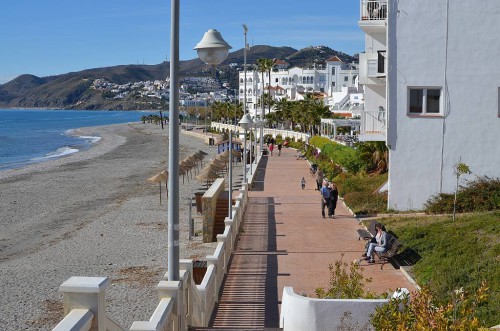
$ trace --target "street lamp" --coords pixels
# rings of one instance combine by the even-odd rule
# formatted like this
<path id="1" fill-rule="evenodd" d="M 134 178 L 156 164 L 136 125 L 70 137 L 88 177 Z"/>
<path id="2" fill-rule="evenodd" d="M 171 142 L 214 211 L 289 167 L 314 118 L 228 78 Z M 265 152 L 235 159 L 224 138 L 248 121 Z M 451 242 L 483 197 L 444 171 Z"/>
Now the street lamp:
<path id="1" fill-rule="evenodd" d="M 220 32 L 215 29 L 209 29 L 204 35 L 202 39 L 194 48 L 197 52 L 199 57 L 204 63 L 214 66 L 219 64 L 226 59 L 230 49 L 232 48 L 223 38 L 220 33 Z"/>
<path id="2" fill-rule="evenodd" d="M 179 24 L 180 0 L 171 0 L 171 27 L 170 50 L 171 59 L 170 66 L 170 92 L 169 115 L 169 155 L 168 170 L 169 170 L 168 187 L 169 191 L 168 198 L 168 281 L 179 281 L 179 176 L 176 176 L 179 172 L 179 97 L 180 77 L 179 72 L 180 68 L 179 63 Z M 223 61 L 227 55 L 231 46 L 228 45 L 217 31 L 212 29 L 205 33 L 203 40 L 194 48 L 198 50 L 198 54 L 202 60 L 211 65 L 215 65 Z"/>
<path id="3" fill-rule="evenodd" d="M 246 173 L 247 157 L 246 145 L 247 129 L 251 128 L 253 124 L 253 123 L 252 119 L 248 113 L 244 114 L 240 121 L 238 123 L 244 130 L 244 148 L 243 157 L 244 163 L 243 167 L 244 183 L 247 184 L 247 177 Z"/>

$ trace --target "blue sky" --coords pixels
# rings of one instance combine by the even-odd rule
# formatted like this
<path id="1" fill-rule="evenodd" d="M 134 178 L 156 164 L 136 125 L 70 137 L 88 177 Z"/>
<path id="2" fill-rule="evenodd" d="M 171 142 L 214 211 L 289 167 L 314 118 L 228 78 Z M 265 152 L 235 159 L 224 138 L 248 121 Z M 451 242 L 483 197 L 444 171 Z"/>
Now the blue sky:
<path id="1" fill-rule="evenodd" d="M 125 64 L 157 64 L 169 57 L 170 19 L 170 0 L 164 0 L 78 0 L 4 0 L 1 5 L 0 16 L 0 85 L 26 72 L 40 77 L 93 68 Z M 298 49 L 310 46 L 324 45 L 352 55 L 364 49 L 364 36 L 357 24 L 359 16 L 359 0 L 272 1 L 254 0 L 249 1 L 235 0 L 181 0 L 180 15 L 180 60 L 188 60 L 197 56 L 193 48 L 207 30 L 213 28 L 218 29 L 235 51 L 243 47 L 244 39 L 242 24 L 248 25 L 248 44 L 253 45 L 289 46 Z"/>

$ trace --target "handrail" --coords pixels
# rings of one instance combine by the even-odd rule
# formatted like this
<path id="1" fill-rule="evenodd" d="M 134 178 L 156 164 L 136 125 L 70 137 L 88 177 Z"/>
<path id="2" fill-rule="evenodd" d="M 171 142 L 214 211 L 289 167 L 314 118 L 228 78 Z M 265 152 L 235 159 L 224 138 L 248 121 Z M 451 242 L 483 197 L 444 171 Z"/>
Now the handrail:
<path id="1" fill-rule="evenodd" d="M 91 310 L 87 309 L 72 309 L 70 313 L 66 315 L 62 321 L 57 324 L 53 331 L 89 331 L 92 325 L 92 320 L 95 314 Z"/>
<path id="2" fill-rule="evenodd" d="M 170 298 L 162 298 L 149 321 L 134 321 L 129 331 L 139 331 L 162 330 L 172 330 L 174 323 L 172 319 L 172 313 L 174 305 L 174 300 Z"/>
<path id="3" fill-rule="evenodd" d="M 215 266 L 210 264 L 207 268 L 205 275 L 201 284 L 196 286 L 198 290 L 202 297 L 203 322 L 204 326 L 208 325 L 208 321 L 215 305 L 216 300 L 215 277 L 216 279 L 215 270 Z"/>

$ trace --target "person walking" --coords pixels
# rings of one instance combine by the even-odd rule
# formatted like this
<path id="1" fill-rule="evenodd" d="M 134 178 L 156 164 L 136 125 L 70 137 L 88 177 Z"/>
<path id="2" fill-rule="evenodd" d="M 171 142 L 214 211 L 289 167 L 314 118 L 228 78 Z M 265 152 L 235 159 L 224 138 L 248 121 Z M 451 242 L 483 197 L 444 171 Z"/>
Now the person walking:
<path id="1" fill-rule="evenodd" d="M 322 187 L 322 185 L 324 178 L 323 172 L 318 168 L 315 174 L 315 178 L 317 186 L 316 190 L 320 191 Z"/>
<path id="2" fill-rule="evenodd" d="M 305 188 L 305 186 L 306 182 L 304 177 L 302 177 L 302 179 L 300 181 L 300 185 L 303 191 Z"/>
<path id="3" fill-rule="evenodd" d="M 328 182 L 324 180 L 322 188 L 320 189 L 321 199 L 321 209 L 322 217 L 325 218 L 325 206 L 329 211 L 330 201 L 330 190 L 328 186 Z"/>
<path id="4" fill-rule="evenodd" d="M 273 155 L 274 145 L 271 141 L 271 143 L 269 147 L 270 152 L 271 156 Z"/>
<path id="5" fill-rule="evenodd" d="M 330 185 L 330 198 L 329 213 L 329 217 L 333 219 L 335 218 L 335 212 L 336 206 L 338 199 L 338 190 L 335 184 L 332 182 Z"/>
<path id="6" fill-rule="evenodd" d="M 283 146 L 281 142 L 280 143 L 279 142 L 277 146 L 278 150 L 278 156 L 282 155 L 281 154 L 281 152 L 282 146 Z"/>

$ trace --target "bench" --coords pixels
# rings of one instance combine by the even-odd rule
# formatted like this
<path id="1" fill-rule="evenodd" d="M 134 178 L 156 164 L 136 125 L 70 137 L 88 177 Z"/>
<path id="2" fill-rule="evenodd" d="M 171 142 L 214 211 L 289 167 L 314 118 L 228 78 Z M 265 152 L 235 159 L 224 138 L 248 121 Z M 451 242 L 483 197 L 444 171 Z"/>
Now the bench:
<path id="1" fill-rule="evenodd" d="M 381 270 L 387 262 L 391 262 L 398 252 L 402 246 L 402 245 L 395 237 L 391 236 L 389 240 L 388 245 L 389 248 L 384 252 L 380 252 L 374 251 L 375 255 L 377 255 L 379 259 L 382 263 L 381 266 Z"/>
<path id="2" fill-rule="evenodd" d="M 367 230 L 363 229 L 358 229 L 357 231 L 359 236 L 358 240 L 360 240 L 362 238 L 367 241 L 372 239 L 376 234 L 377 232 L 375 228 L 376 224 L 378 224 L 379 223 L 375 220 L 372 220 L 369 225 L 368 224 Z"/>

